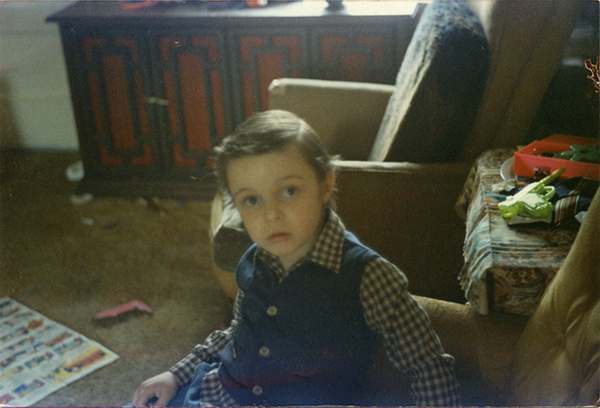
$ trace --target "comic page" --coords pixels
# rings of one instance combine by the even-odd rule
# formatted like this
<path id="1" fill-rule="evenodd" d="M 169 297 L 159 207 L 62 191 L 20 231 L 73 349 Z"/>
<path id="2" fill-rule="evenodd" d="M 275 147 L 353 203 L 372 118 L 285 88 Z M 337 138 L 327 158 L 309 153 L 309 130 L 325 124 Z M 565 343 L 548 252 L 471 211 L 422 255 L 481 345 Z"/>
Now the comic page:
<path id="1" fill-rule="evenodd" d="M 55 322 L 9 298 L 1 298 L 0 303 L 0 404 L 19 406 L 29 406 L 55 391 L 118 359 L 116 354 L 97 343 Z"/>

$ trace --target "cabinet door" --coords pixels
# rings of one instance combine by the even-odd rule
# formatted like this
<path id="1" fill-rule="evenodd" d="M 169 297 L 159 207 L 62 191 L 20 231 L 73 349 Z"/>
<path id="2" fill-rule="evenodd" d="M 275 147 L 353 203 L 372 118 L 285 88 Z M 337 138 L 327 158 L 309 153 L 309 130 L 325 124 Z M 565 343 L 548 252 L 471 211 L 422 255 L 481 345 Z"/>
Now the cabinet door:
<path id="1" fill-rule="evenodd" d="M 62 30 L 65 43 L 65 53 L 69 70 L 75 115 L 79 133 L 81 151 L 87 177 L 117 179 L 137 177 L 155 177 L 163 171 L 157 142 L 152 130 L 151 118 L 152 114 L 146 102 L 149 92 L 149 72 L 143 33 L 123 30 L 93 30 L 78 26 Z"/>
<path id="2" fill-rule="evenodd" d="M 230 99 L 227 83 L 229 79 L 223 35 L 216 31 L 201 31 L 180 30 L 176 32 L 164 31 L 155 32 L 151 41 L 154 48 L 155 83 L 157 87 L 157 96 L 153 102 L 161 107 L 161 140 L 163 147 L 167 174 L 176 176 L 203 177 L 210 173 L 211 149 L 232 130 Z"/>
<path id="3" fill-rule="evenodd" d="M 308 62 L 306 34 L 306 30 L 290 28 L 286 29 L 264 28 L 262 29 L 246 29 L 232 30 L 230 40 L 230 49 L 235 116 L 236 124 L 240 123 L 254 113 L 268 109 L 268 86 L 275 79 L 285 77 L 306 77 L 308 73 Z"/>
<path id="4" fill-rule="evenodd" d="M 362 25 L 339 27 L 316 27 L 310 31 L 312 77 L 320 79 L 393 84 L 398 71 L 398 65 L 396 55 L 396 33 L 395 26 L 391 24 L 378 25 Z"/>

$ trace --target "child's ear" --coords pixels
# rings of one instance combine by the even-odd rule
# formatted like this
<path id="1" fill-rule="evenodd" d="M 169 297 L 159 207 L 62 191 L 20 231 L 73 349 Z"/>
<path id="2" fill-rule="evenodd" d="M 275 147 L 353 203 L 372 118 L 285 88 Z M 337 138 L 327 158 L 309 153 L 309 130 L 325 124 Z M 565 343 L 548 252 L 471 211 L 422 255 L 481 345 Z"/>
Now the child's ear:
<path id="1" fill-rule="evenodd" d="M 332 170 L 325 175 L 325 176 L 321 184 L 323 204 L 327 204 L 332 197 L 334 190 L 336 177 Z"/>

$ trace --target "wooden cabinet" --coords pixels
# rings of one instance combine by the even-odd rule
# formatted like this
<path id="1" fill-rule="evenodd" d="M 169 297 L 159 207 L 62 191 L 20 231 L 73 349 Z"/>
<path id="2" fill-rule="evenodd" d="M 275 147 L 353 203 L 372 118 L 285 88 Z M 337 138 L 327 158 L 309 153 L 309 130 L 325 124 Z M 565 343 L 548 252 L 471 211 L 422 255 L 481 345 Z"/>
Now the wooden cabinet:
<path id="1" fill-rule="evenodd" d="M 167 2 L 135 10 L 124 10 L 118 1 L 104 2 L 79 2 L 47 19 L 60 25 L 82 157 L 86 174 L 78 191 L 102 195 L 185 197 L 209 198 L 214 194 L 215 185 L 211 165 L 213 147 L 238 124 L 254 113 L 267 108 L 267 89 L 272 80 L 282 77 L 298 77 L 385 83 L 393 83 L 416 22 L 414 11 L 420 9 L 415 2 L 350 3 L 339 11 L 329 11 L 325 2 L 284 2 L 257 9 L 244 8 L 238 1 L 228 8 L 217 9 L 205 2 Z"/>

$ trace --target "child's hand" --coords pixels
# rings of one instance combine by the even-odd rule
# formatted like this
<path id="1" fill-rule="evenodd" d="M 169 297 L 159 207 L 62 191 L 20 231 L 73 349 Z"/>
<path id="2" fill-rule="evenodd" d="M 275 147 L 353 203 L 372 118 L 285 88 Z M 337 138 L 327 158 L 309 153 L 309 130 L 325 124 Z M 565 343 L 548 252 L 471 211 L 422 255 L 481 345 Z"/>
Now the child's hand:
<path id="1" fill-rule="evenodd" d="M 145 380 L 134 394 L 132 401 L 132 404 L 136 407 L 142 407 L 149 406 L 153 407 L 158 406 L 165 406 L 176 394 L 179 388 L 179 384 L 176 376 L 172 373 L 168 371 L 146 380 Z"/>

